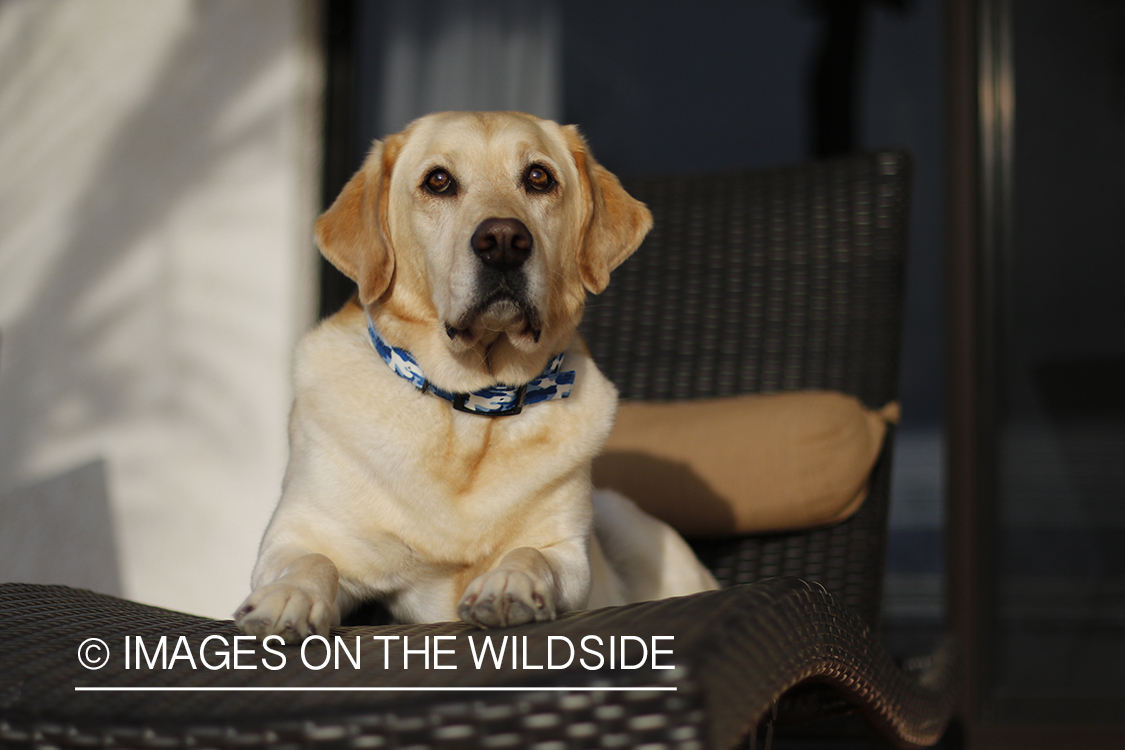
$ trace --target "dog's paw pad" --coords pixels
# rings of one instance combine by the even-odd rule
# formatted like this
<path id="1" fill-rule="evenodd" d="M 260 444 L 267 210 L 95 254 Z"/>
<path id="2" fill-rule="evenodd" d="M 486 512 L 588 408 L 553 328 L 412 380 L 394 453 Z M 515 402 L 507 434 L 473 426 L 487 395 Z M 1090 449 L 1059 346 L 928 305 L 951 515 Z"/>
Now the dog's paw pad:
<path id="1" fill-rule="evenodd" d="M 532 608 L 528 603 L 513 595 L 506 596 L 506 604 L 502 619 L 505 626 L 511 626 L 532 621 L 536 619 L 535 613 Z"/>
<path id="2" fill-rule="evenodd" d="M 498 569 L 489 572 L 474 581 L 464 594 L 457 608 L 458 616 L 464 621 L 482 628 L 499 627 L 510 627 L 530 622 L 554 619 L 554 610 L 546 585 L 538 579 L 524 572 Z"/>
<path id="3" fill-rule="evenodd" d="M 280 636 L 288 643 L 297 643 L 312 634 L 327 634 L 332 624 L 339 621 L 334 604 L 296 586 L 284 583 L 274 583 L 258 588 L 235 613 L 235 623 L 244 633 L 262 638 L 272 635 Z"/>

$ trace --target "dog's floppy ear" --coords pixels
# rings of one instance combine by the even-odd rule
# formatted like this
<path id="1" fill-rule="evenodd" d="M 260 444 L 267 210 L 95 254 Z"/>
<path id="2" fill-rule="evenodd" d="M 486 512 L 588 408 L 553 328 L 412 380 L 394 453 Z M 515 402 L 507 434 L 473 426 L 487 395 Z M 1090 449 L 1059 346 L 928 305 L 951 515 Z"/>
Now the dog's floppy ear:
<path id="1" fill-rule="evenodd" d="M 387 227 L 388 190 L 397 144 L 388 139 L 384 142 L 376 141 L 364 165 L 349 181 L 334 202 L 315 222 L 315 238 L 324 257 L 358 285 L 360 302 L 365 306 L 381 297 L 390 284 L 396 265 Z"/>
<path id="2" fill-rule="evenodd" d="M 628 194 L 614 175 L 599 164 L 592 156 L 583 138 L 572 125 L 563 128 L 577 166 L 588 206 L 578 253 L 578 267 L 584 286 L 595 295 L 602 292 L 609 283 L 610 272 L 636 250 L 652 225 L 652 215 L 645 205 Z"/>

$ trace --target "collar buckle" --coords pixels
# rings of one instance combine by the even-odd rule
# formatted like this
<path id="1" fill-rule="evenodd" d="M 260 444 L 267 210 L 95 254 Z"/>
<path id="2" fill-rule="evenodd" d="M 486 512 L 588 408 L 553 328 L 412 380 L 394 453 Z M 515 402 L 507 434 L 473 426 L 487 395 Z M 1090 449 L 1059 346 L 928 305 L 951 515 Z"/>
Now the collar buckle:
<path id="1" fill-rule="evenodd" d="M 466 393 L 454 393 L 452 402 L 454 410 L 473 415 L 495 417 L 514 416 L 520 414 L 524 408 L 527 388 L 527 384 L 517 387 L 514 401 L 508 408 L 497 410 L 477 411 L 466 406 L 467 400 L 474 394 Z"/>

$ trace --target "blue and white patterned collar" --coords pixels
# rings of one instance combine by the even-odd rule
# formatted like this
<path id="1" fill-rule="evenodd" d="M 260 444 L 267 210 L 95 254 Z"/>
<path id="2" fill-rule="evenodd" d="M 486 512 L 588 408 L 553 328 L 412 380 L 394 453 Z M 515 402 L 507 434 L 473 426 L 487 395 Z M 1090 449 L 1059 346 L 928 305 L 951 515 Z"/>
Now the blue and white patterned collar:
<path id="1" fill-rule="evenodd" d="M 370 339 L 379 355 L 397 375 L 407 380 L 424 393 L 429 392 L 452 403 L 455 409 L 468 413 L 489 416 L 512 416 L 520 413 L 524 407 L 555 399 L 569 398 L 575 379 L 575 370 L 560 371 L 565 352 L 553 357 L 542 374 L 528 383 L 520 386 L 495 385 L 470 393 L 452 393 L 439 388 L 428 382 L 414 357 L 406 350 L 392 346 L 384 340 L 368 316 L 367 326 Z"/>

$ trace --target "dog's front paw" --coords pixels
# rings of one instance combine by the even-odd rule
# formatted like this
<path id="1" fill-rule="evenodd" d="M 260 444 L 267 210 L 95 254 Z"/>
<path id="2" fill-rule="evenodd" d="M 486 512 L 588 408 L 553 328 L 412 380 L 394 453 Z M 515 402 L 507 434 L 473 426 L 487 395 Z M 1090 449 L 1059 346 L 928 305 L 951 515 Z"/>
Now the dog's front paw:
<path id="1" fill-rule="evenodd" d="M 516 626 L 527 622 L 553 620 L 555 616 L 554 596 L 550 586 L 544 581 L 523 571 L 495 569 L 475 579 L 466 590 L 457 607 L 458 616 L 464 621 L 482 628 Z"/>
<path id="2" fill-rule="evenodd" d="M 235 613 L 235 623 L 244 633 L 262 638 L 271 635 L 279 635 L 288 643 L 297 643 L 311 635 L 327 635 L 332 624 L 340 622 L 335 604 L 290 583 L 276 582 L 259 587 L 252 592 Z"/>

